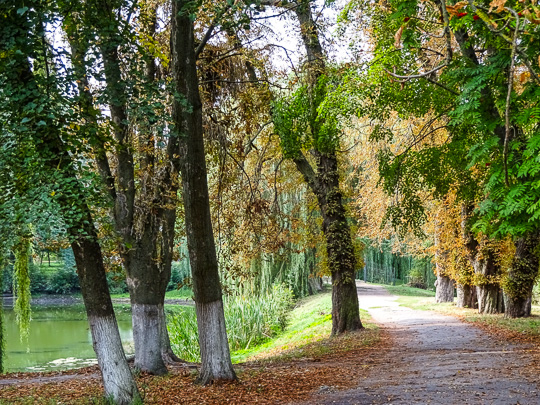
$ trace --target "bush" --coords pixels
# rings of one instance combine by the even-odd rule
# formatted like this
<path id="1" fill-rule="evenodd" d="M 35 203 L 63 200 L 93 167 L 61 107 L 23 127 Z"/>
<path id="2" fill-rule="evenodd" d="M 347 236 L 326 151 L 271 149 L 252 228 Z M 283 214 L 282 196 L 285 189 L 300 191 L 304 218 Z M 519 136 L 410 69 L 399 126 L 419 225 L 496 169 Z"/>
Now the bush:
<path id="1" fill-rule="evenodd" d="M 13 289 L 13 265 L 10 264 L 3 269 L 3 289 L 2 293 L 11 293 Z"/>
<path id="2" fill-rule="evenodd" d="M 257 296 L 229 296 L 224 298 L 225 315 L 229 344 L 231 351 L 244 350 L 250 347 L 261 343 L 274 336 L 285 328 L 287 323 L 288 313 L 293 301 L 293 292 L 281 284 L 273 286 L 270 292 Z M 188 361 L 200 361 L 197 327 L 195 312 L 191 307 L 171 316 L 168 323 L 168 327 L 173 348 L 178 355 Z"/>
<path id="3" fill-rule="evenodd" d="M 48 279 L 46 284 L 45 292 L 56 294 L 67 294 L 81 289 L 80 288 L 78 276 L 76 269 L 75 259 L 72 250 L 70 249 L 64 249 L 60 251 L 59 255 L 62 259 L 63 264 L 58 270 L 49 273 Z"/>
<path id="4" fill-rule="evenodd" d="M 59 294 L 68 294 L 80 289 L 78 276 L 74 268 L 62 268 L 56 272 L 52 273 L 48 281 L 47 285 L 46 292 L 50 293 Z"/>
<path id="5" fill-rule="evenodd" d="M 415 288 L 427 289 L 426 279 L 425 274 L 423 267 L 420 262 L 415 264 L 409 273 L 409 281 L 408 285 Z"/>
<path id="6" fill-rule="evenodd" d="M 111 272 L 107 272 L 106 276 L 109 289 L 111 294 L 122 294 L 128 292 L 127 284 L 124 273 Z"/>
<path id="7" fill-rule="evenodd" d="M 39 265 L 31 264 L 29 265 L 30 279 L 30 288 L 32 294 L 45 291 L 47 288 L 48 280 L 47 273 L 43 272 Z"/>

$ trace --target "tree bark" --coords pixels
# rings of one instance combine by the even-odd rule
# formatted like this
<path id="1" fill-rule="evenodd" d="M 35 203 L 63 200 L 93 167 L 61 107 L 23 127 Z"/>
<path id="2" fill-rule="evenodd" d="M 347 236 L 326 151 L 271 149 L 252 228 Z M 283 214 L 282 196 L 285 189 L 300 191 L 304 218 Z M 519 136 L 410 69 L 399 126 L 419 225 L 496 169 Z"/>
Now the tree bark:
<path id="1" fill-rule="evenodd" d="M 189 2 L 185 0 L 173 0 L 171 38 L 172 65 L 174 85 L 176 91 L 173 107 L 173 120 L 175 124 L 175 135 L 180 141 L 181 170 L 187 239 L 192 275 L 201 353 L 201 368 L 198 381 L 204 385 L 220 380 L 235 380 L 236 376 L 232 366 L 226 332 L 221 287 L 211 220 L 203 135 L 202 116 L 202 105 L 199 92 L 195 53 L 193 25 L 187 7 Z"/>
<path id="2" fill-rule="evenodd" d="M 476 290 L 476 286 L 457 284 L 457 307 L 464 308 L 470 308 L 477 309 L 478 307 Z"/>
<path id="3" fill-rule="evenodd" d="M 436 288 L 436 302 L 439 303 L 453 302 L 454 298 L 454 281 L 450 277 L 442 275 L 438 269 L 437 273 Z M 438 263 L 436 267 L 439 267 Z"/>
<path id="4" fill-rule="evenodd" d="M 495 284 L 484 284 L 476 286 L 477 297 L 478 307 L 478 312 L 482 314 L 491 314 L 500 313 L 502 309 L 500 301 L 500 287 Z"/>
<path id="5" fill-rule="evenodd" d="M 503 306 L 500 294 L 500 287 L 497 281 L 494 281 L 500 272 L 500 268 L 495 258 L 495 252 L 486 241 L 478 242 L 469 229 L 468 219 L 473 209 L 472 205 L 463 202 L 461 212 L 461 222 L 462 234 L 464 241 L 468 259 L 475 272 L 477 280 L 477 288 L 478 312 L 482 314 L 489 314 L 498 313 L 503 311 Z"/>
<path id="6" fill-rule="evenodd" d="M 504 290 L 505 317 L 511 318 L 526 317 L 531 315 L 532 295 L 533 287 L 538 277 L 540 261 L 539 254 L 540 232 L 526 234 L 520 238 L 515 242 L 516 252 L 506 276 L 506 280 L 503 286 Z"/>

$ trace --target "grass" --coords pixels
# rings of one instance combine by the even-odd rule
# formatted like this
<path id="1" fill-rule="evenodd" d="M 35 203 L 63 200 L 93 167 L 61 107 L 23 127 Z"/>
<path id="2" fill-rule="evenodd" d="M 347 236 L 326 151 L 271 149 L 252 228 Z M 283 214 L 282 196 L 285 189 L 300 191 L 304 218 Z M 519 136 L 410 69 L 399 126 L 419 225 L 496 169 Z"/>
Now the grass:
<path id="1" fill-rule="evenodd" d="M 325 344 L 315 344 L 328 339 L 331 332 L 332 323 L 331 316 L 331 294 L 326 292 L 300 300 L 291 312 L 288 325 L 281 334 L 263 344 L 244 350 L 237 351 L 232 353 L 232 358 L 235 363 L 258 360 L 284 361 L 294 358 L 320 356 L 331 350 L 331 347 Z M 378 336 L 375 325 L 368 322 L 369 316 L 366 311 L 361 310 L 361 317 L 364 325 L 375 333 L 366 334 L 361 343 L 366 346 L 374 343 Z"/>
<path id="2" fill-rule="evenodd" d="M 244 350 L 266 341 L 281 332 L 286 325 L 289 311 L 293 301 L 292 291 L 282 285 L 275 285 L 271 291 L 258 296 L 248 296 L 236 295 L 224 297 L 225 318 L 229 343 L 231 351 Z M 195 362 L 200 361 L 198 338 L 197 322 L 193 308 L 187 308 L 181 313 L 172 313 L 168 318 L 168 329 L 172 347 L 179 357 Z"/>
<path id="3" fill-rule="evenodd" d="M 189 289 L 181 289 L 179 290 L 175 290 L 167 291 L 165 295 L 165 299 L 191 299 L 193 295 L 193 292 Z M 129 293 L 125 293 L 111 294 L 111 298 L 114 299 L 130 298 L 130 297 Z"/>
<path id="4" fill-rule="evenodd" d="M 393 286 L 387 285 L 383 286 L 392 294 L 400 296 L 426 297 L 435 297 L 435 292 L 430 290 L 426 290 L 412 287 L 409 287 L 405 285 Z"/>
<path id="5" fill-rule="evenodd" d="M 417 310 L 425 310 L 434 311 L 448 315 L 456 316 L 467 322 L 478 324 L 480 326 L 495 334 L 504 334 L 508 337 L 529 340 L 540 341 L 540 306 L 533 306 L 532 311 L 532 316 L 526 318 L 508 319 L 504 317 L 504 314 L 478 314 L 477 309 L 463 308 L 456 307 L 455 303 L 436 303 L 434 297 L 436 293 L 411 287 L 402 287 L 384 286 L 390 293 L 399 296 L 397 302 L 401 305 Z"/>

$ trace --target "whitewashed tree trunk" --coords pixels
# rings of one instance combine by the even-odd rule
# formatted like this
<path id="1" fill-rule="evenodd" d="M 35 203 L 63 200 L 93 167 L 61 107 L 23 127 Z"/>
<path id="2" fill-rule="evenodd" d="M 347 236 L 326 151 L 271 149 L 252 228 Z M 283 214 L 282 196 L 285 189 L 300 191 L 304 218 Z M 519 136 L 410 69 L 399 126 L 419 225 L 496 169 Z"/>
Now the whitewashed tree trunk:
<path id="1" fill-rule="evenodd" d="M 196 303 L 196 310 L 199 334 L 199 343 L 201 351 L 201 372 L 197 380 L 203 384 L 208 384 L 214 381 L 221 380 L 234 380 L 236 377 L 234 371 L 230 365 L 230 353 L 227 339 L 223 303 L 221 299 L 210 303 Z"/>
<path id="2" fill-rule="evenodd" d="M 139 370 L 157 375 L 162 375 L 167 373 L 167 369 L 163 361 L 161 353 L 161 338 L 162 326 L 161 324 L 164 320 L 161 315 L 163 312 L 163 305 L 147 304 L 138 304 L 132 303 L 132 319 L 135 350 L 135 367 Z"/>
<path id="3" fill-rule="evenodd" d="M 111 317 L 89 316 L 88 319 L 92 336 L 94 350 L 97 356 L 98 362 L 102 375 L 105 392 L 118 405 L 137 403 L 140 399 L 136 385 L 126 360 L 115 318 Z"/>
<path id="4" fill-rule="evenodd" d="M 176 134 L 180 142 L 181 170 L 185 216 L 186 231 L 193 282 L 193 290 L 195 298 L 201 356 L 202 361 L 199 382 L 205 385 L 217 380 L 235 380 L 236 376 L 231 362 L 225 327 L 221 286 L 211 219 L 204 145 L 202 117 L 202 104 L 200 99 L 195 50 L 195 40 L 193 23 L 186 11 L 189 4 L 188 0 L 177 0 L 172 3 L 171 43 L 172 67 L 175 89 L 179 97 L 175 97 L 172 112 Z"/>

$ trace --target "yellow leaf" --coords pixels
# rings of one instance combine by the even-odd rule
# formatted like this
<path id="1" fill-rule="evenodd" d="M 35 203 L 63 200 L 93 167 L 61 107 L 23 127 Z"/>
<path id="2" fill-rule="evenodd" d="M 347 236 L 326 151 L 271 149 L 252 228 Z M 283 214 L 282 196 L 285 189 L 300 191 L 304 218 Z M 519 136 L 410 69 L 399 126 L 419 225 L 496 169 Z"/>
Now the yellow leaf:
<path id="1" fill-rule="evenodd" d="M 535 14 L 534 14 L 529 10 L 524 10 L 522 13 L 529 21 L 535 24 L 540 24 L 540 19 L 537 19 Z"/>
<path id="2" fill-rule="evenodd" d="M 401 39 L 403 32 L 404 27 L 402 26 L 401 26 L 394 36 L 395 40 L 394 46 L 397 48 L 401 48 Z"/>
<path id="3" fill-rule="evenodd" d="M 507 0 L 494 0 L 490 3 L 491 8 L 490 9 L 490 13 L 495 7 L 496 9 L 495 11 L 499 13 L 503 11 Z"/>
<path id="4" fill-rule="evenodd" d="M 458 16 L 460 12 L 459 10 L 460 10 L 469 4 L 467 1 L 461 1 L 452 6 L 448 5 L 446 7 L 447 12 L 453 16 Z"/>
<path id="5" fill-rule="evenodd" d="M 55 195 L 55 191 L 52 191 L 50 195 L 53 196 Z"/>

